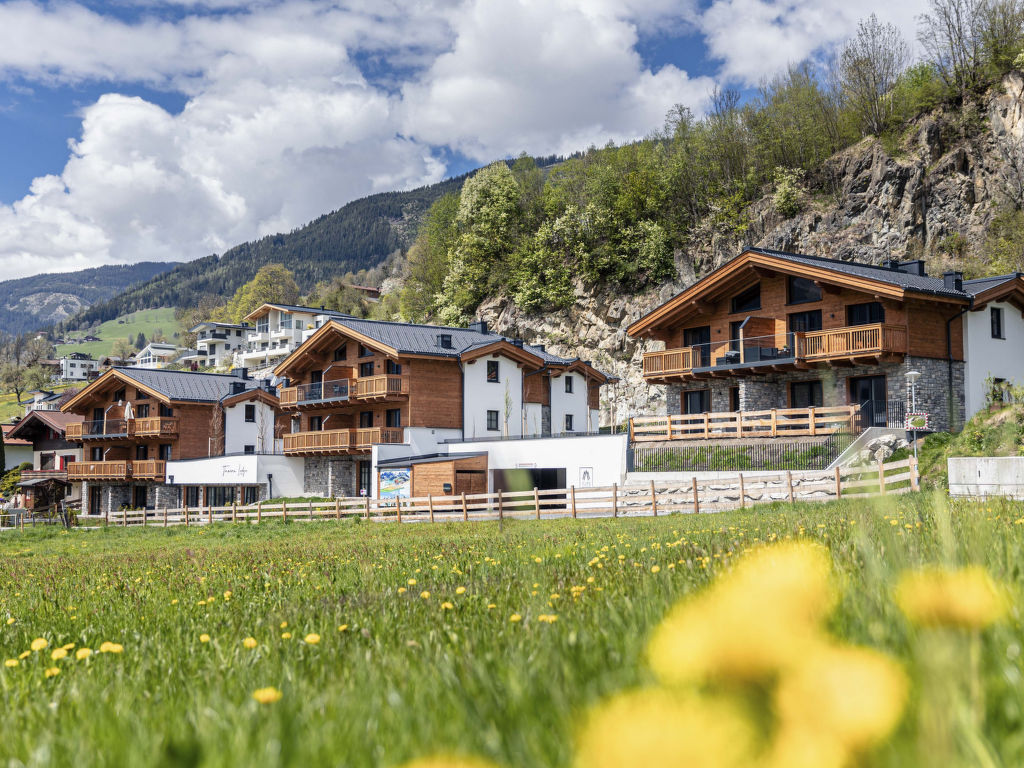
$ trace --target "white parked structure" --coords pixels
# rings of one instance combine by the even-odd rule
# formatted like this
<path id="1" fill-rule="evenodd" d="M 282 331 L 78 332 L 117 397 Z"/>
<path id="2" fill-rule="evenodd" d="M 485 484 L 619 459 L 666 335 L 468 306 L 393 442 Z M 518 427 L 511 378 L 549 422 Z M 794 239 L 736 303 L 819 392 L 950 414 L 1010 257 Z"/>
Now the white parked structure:
<path id="1" fill-rule="evenodd" d="M 331 318 L 344 318 L 350 316 L 330 310 L 291 305 L 267 303 L 247 315 L 245 320 L 253 325 L 247 332 L 245 349 L 235 357 L 240 367 L 261 369 L 276 365 L 291 353 L 308 337 Z"/>
<path id="2" fill-rule="evenodd" d="M 136 355 L 136 367 L 147 369 L 159 369 L 164 368 L 178 358 L 180 351 L 178 347 L 172 344 L 157 342 L 151 342 Z"/>
<path id="3" fill-rule="evenodd" d="M 75 352 L 60 358 L 60 371 L 61 379 L 67 381 L 84 381 L 92 377 L 99 369 L 99 361 L 94 359 L 89 354 Z"/>
<path id="4" fill-rule="evenodd" d="M 181 362 L 188 364 L 194 363 L 201 367 L 221 367 L 232 365 L 236 352 L 244 352 L 248 347 L 248 334 L 253 328 L 245 323 L 239 324 L 221 323 L 209 321 L 197 324 L 188 332 L 197 334 L 195 352 L 181 358 Z"/>
<path id="5" fill-rule="evenodd" d="M 964 289 L 974 295 L 973 308 L 964 315 L 964 337 L 966 418 L 970 417 L 987 406 L 991 390 L 996 398 L 1002 396 L 1001 383 L 1024 385 L 1024 274 L 1015 274 L 965 281 Z"/>

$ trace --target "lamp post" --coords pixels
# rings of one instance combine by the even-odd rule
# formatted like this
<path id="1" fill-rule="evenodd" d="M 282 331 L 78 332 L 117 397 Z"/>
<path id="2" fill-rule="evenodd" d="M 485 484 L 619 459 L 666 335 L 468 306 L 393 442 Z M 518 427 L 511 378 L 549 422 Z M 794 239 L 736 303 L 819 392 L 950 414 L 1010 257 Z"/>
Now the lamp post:
<path id="1" fill-rule="evenodd" d="M 916 413 L 916 382 L 922 374 L 918 371 L 912 370 L 907 372 L 906 377 L 910 389 L 911 407 L 910 413 Z M 913 436 L 914 456 L 916 464 L 917 458 L 917 442 L 916 433 Z"/>

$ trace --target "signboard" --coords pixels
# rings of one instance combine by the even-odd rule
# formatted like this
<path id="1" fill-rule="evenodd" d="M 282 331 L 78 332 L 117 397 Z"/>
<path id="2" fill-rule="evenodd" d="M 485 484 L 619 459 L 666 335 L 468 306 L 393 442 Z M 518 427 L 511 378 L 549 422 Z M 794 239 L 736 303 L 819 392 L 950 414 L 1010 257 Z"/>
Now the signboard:
<path id="1" fill-rule="evenodd" d="M 930 431 L 929 414 L 925 413 L 907 413 L 905 428 L 908 431 Z"/>
<path id="2" fill-rule="evenodd" d="M 593 487 L 593 467 L 579 467 L 579 487 L 584 488 Z"/>
<path id="3" fill-rule="evenodd" d="M 407 468 L 381 470 L 379 474 L 379 495 L 380 499 L 397 498 L 409 498 L 411 494 L 411 470 Z"/>

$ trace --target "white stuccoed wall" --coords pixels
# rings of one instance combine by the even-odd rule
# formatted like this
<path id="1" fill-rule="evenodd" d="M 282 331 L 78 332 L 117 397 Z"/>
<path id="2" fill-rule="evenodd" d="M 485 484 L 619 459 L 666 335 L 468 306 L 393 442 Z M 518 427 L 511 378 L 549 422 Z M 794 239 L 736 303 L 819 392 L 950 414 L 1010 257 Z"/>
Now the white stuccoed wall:
<path id="1" fill-rule="evenodd" d="M 256 423 L 244 422 L 245 403 L 239 403 L 225 408 L 225 454 L 244 453 L 244 445 L 254 445 L 257 453 L 273 451 L 274 410 L 264 402 L 256 401 Z"/>
<path id="2" fill-rule="evenodd" d="M 587 390 L 585 377 L 572 372 L 552 379 L 551 386 L 552 432 L 556 435 L 565 433 L 565 414 L 573 414 L 573 432 L 586 432 L 589 428 L 590 409 L 587 404 Z M 573 381 L 573 392 L 568 394 L 565 390 L 565 381 L 567 377 L 571 377 Z"/>
<path id="3" fill-rule="evenodd" d="M 489 356 L 463 366 L 464 387 L 463 424 L 466 438 L 473 438 L 505 436 L 520 436 L 522 432 L 522 371 L 514 361 L 504 357 L 493 358 Z M 488 382 L 486 378 L 486 361 L 496 359 L 499 363 L 499 383 Z M 499 428 L 497 432 L 487 430 L 486 413 L 489 409 L 499 412 Z M 511 406 L 508 412 L 507 429 L 505 419 L 507 394 Z"/>
<path id="4" fill-rule="evenodd" d="M 985 380 L 990 375 L 996 378 L 1001 378 L 1024 385 L 1024 321 L 1021 311 L 1006 303 L 994 303 L 977 312 L 967 312 L 965 317 L 966 401 L 966 417 L 970 417 L 985 406 Z M 1002 308 L 1005 339 L 994 339 L 991 335 L 990 307 Z"/>
<path id="5" fill-rule="evenodd" d="M 166 471 L 169 480 L 173 476 L 175 486 L 192 485 L 262 485 L 266 487 L 270 484 L 268 476 L 273 475 L 272 496 L 303 496 L 304 462 L 303 458 L 272 455 L 239 455 L 167 462 Z"/>

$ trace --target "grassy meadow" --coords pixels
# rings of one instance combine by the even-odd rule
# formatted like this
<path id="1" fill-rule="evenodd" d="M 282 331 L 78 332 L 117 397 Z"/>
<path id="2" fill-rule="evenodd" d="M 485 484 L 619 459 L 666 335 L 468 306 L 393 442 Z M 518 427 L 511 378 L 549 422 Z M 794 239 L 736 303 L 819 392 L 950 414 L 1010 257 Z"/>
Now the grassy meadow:
<path id="1" fill-rule="evenodd" d="M 1024 694 L 1020 606 L 1024 552 L 1024 506 L 1006 502 L 948 505 L 942 496 L 913 495 L 867 502 L 765 507 L 743 512 L 636 519 L 416 525 L 324 521 L 161 529 L 36 530 L 0 535 L 0 764 L 36 766 L 253 766 L 292 765 L 399 766 L 427 756 L 460 754 L 493 766 L 639 765 L 1014 766 L 1024 764 Z M 831 574 L 828 591 L 808 592 L 812 577 L 754 579 L 748 596 L 766 629 L 712 636 L 750 619 L 710 608 L 694 634 L 650 642 L 669 610 L 727 582 L 766 543 L 773 553 L 794 542 L 821 556 Z M 960 566 L 981 564 L 1008 595 L 1006 610 L 976 616 L 972 629 L 909 622 L 893 596 L 901 573 L 927 565 Z M 865 674 L 854 664 L 811 676 L 812 687 L 799 688 L 799 668 L 732 669 L 738 658 L 715 661 L 717 673 L 675 674 L 704 653 L 738 647 L 742 663 L 800 651 L 796 666 L 812 670 L 824 646 L 871 648 Z M 834 741 L 848 746 L 839 754 L 780 752 L 782 726 L 802 704 L 815 718 L 833 710 L 817 701 L 819 677 L 853 697 L 835 704 Z M 792 611 L 816 600 L 822 625 L 797 634 Z M 752 751 L 740 757 L 730 718 L 738 720 Z M 967 595 L 965 627 L 981 602 Z M 694 636 L 704 634 L 712 645 L 693 651 Z"/>
<path id="2" fill-rule="evenodd" d="M 96 336 L 102 341 L 77 344 L 57 345 L 55 355 L 58 358 L 73 352 L 80 352 L 89 354 L 96 358 L 111 353 L 115 340 L 119 338 L 128 338 L 133 346 L 139 333 L 143 333 L 147 340 L 151 340 L 156 331 L 162 331 L 168 343 L 175 343 L 174 334 L 182 332 L 173 308 L 158 308 L 137 311 L 100 324 L 97 328 L 89 332 L 74 332 L 68 335 L 73 337 Z"/>

